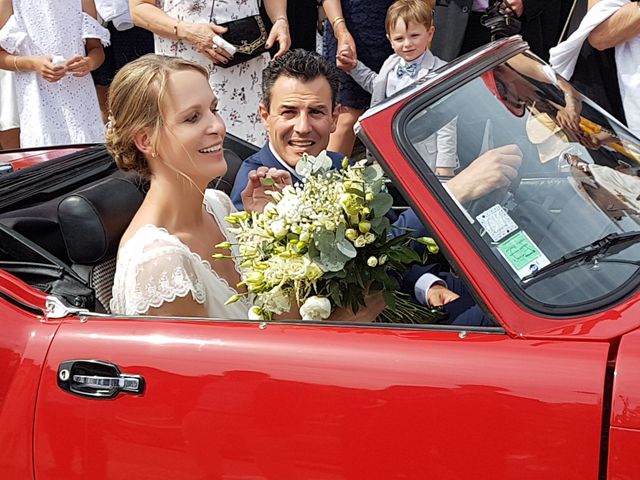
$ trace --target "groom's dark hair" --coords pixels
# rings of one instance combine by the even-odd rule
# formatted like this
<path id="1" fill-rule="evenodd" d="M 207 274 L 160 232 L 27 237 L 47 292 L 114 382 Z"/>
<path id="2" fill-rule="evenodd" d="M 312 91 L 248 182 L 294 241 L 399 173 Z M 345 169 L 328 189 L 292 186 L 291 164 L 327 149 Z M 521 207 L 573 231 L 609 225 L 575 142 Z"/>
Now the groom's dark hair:
<path id="1" fill-rule="evenodd" d="M 319 77 L 325 77 L 330 84 L 332 95 L 332 105 L 335 107 L 337 100 L 337 95 L 339 84 L 338 70 L 335 66 L 319 54 L 315 52 L 308 51 L 303 49 L 295 49 L 287 52 L 281 56 L 271 61 L 262 73 L 262 95 L 263 103 L 268 110 L 270 108 L 271 94 L 274 84 L 280 76 L 285 76 L 295 78 L 307 82 Z"/>

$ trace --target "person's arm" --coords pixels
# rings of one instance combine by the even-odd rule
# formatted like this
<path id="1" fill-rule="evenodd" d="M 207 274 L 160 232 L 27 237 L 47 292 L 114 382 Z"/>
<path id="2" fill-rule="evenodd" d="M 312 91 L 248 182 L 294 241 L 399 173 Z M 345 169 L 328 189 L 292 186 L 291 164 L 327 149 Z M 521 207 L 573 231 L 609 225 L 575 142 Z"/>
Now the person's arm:
<path id="1" fill-rule="evenodd" d="M 620 8 L 620 9 L 594 29 L 590 34 L 588 38 L 590 45 L 598 50 L 604 50 L 628 41 L 640 35 L 640 2 L 632 2 Z M 589 0 L 589 8 L 592 8 L 599 0 Z"/>
<path id="2" fill-rule="evenodd" d="M 209 23 L 193 23 L 188 21 L 172 18 L 155 5 L 155 0 L 129 0 L 131 15 L 135 25 L 142 27 L 162 37 L 175 40 L 183 40 L 190 43 L 201 53 L 216 63 L 224 63 L 232 56 L 223 49 L 213 49 L 212 35 L 220 35 L 226 32 L 227 28 Z"/>
<path id="3" fill-rule="evenodd" d="M 266 43 L 266 48 L 271 48 L 275 42 L 278 42 L 279 48 L 278 52 L 274 56 L 275 59 L 285 53 L 291 47 L 291 41 L 287 16 L 287 0 L 264 0 L 264 4 L 267 14 L 272 22 L 272 27 Z"/>
<path id="4" fill-rule="evenodd" d="M 95 38 L 87 38 L 85 41 L 86 56 L 78 55 L 68 60 L 65 64 L 67 71 L 77 77 L 82 77 L 97 69 L 104 61 L 104 51 L 100 40 Z M 93 0 L 82 0 L 82 8 L 83 12 L 91 16 L 92 18 L 97 19 L 97 11 Z"/>
<path id="5" fill-rule="evenodd" d="M 350 32 L 349 31 L 343 16 L 340 0 L 323 0 L 322 5 L 329 21 L 331 23 L 334 33 L 334 35 L 338 43 L 337 48 L 337 55 L 343 52 L 347 52 L 355 60 L 357 60 L 357 52 L 355 42 Z"/>
<path id="6" fill-rule="evenodd" d="M 12 0 L 0 0 L 0 28 L 4 27 L 4 26 L 13 13 Z"/>
<path id="7" fill-rule="evenodd" d="M 360 61 L 357 61 L 355 68 L 350 71 L 349 74 L 353 79 L 357 83 L 366 91 L 370 93 L 373 93 L 374 84 L 379 74 L 370 69 Z"/>
<path id="8" fill-rule="evenodd" d="M 457 119 L 456 117 L 435 133 L 437 148 L 435 170 L 436 175 L 449 176 L 454 176 L 454 170 L 458 167 L 457 146 Z"/>
<path id="9" fill-rule="evenodd" d="M 63 66 L 54 66 L 50 56 L 24 56 L 14 55 L 0 48 L 0 69 L 17 72 L 34 71 L 48 81 L 53 82 L 60 80 L 66 74 L 66 68 Z M 9 19 L 13 15 L 12 0 L 0 0 L 0 28 L 4 27 Z"/>
<path id="10" fill-rule="evenodd" d="M 522 160 L 522 153 L 517 145 L 512 144 L 495 148 L 486 152 L 446 183 L 446 187 L 452 196 L 461 204 L 477 199 L 497 189 L 509 186 L 517 176 Z"/>

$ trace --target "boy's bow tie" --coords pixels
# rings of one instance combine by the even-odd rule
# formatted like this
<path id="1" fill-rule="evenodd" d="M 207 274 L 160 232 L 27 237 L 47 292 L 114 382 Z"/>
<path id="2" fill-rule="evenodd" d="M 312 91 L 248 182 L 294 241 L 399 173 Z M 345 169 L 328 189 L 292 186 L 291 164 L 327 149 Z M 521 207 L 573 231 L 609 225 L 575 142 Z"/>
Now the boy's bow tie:
<path id="1" fill-rule="evenodd" d="M 417 73 L 417 63 L 411 63 L 413 64 L 408 64 L 404 66 L 400 65 L 398 65 L 397 70 L 397 74 L 398 78 L 402 78 L 403 75 L 406 74 L 411 78 L 415 77 Z"/>

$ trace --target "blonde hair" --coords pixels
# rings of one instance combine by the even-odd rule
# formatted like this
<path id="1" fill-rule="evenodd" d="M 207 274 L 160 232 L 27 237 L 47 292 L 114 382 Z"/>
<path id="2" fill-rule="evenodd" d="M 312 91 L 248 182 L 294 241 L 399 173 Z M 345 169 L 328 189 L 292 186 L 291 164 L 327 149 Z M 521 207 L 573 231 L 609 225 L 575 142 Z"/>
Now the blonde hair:
<path id="1" fill-rule="evenodd" d="M 175 71 L 194 70 L 201 73 L 208 79 L 208 70 L 197 64 L 180 58 L 151 54 L 147 54 L 127 64 L 115 75 L 109 90 L 109 121 L 106 131 L 106 147 L 118 166 L 123 170 L 133 170 L 149 178 L 152 172 L 144 155 L 135 145 L 135 137 L 142 129 L 148 129 L 154 151 L 160 129 L 163 124 L 162 104 L 166 91 L 169 74 Z"/>
<path id="2" fill-rule="evenodd" d="M 410 21 L 425 25 L 427 29 L 431 28 L 433 21 L 433 14 L 435 6 L 435 0 L 397 0 L 388 9 L 385 20 L 385 25 L 386 33 L 390 34 L 391 29 L 395 26 L 398 20 L 402 19 L 407 26 Z"/>

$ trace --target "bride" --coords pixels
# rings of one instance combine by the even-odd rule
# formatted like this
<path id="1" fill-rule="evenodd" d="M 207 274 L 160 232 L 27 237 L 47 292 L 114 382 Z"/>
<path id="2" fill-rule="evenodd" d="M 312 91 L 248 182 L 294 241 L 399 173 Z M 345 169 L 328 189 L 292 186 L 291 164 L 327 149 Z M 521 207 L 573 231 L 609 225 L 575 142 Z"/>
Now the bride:
<path id="1" fill-rule="evenodd" d="M 228 305 L 224 303 L 237 292 L 234 288 L 241 280 L 240 268 L 235 259 L 209 261 L 214 253 L 228 253 L 213 246 L 226 241 L 235 243 L 223 218 L 235 210 L 228 196 L 219 191 L 205 189 L 210 180 L 225 173 L 227 168 L 222 149 L 226 128 L 217 111 L 217 99 L 209 86 L 207 70 L 198 65 L 178 58 L 153 55 L 147 55 L 128 64 L 119 71 L 112 83 L 109 96 L 110 120 L 107 130 L 107 147 L 120 169 L 136 171 L 150 179 L 150 188 L 141 206 L 122 237 L 119 247 L 111 308 L 113 314 L 136 315 L 188 316 L 246 319 L 250 305 L 241 301 Z M 249 183 L 242 196 L 246 211 L 261 210 L 270 198 L 260 180 L 267 175 L 281 186 L 292 182 L 286 171 L 264 168 L 249 174 Z"/>

